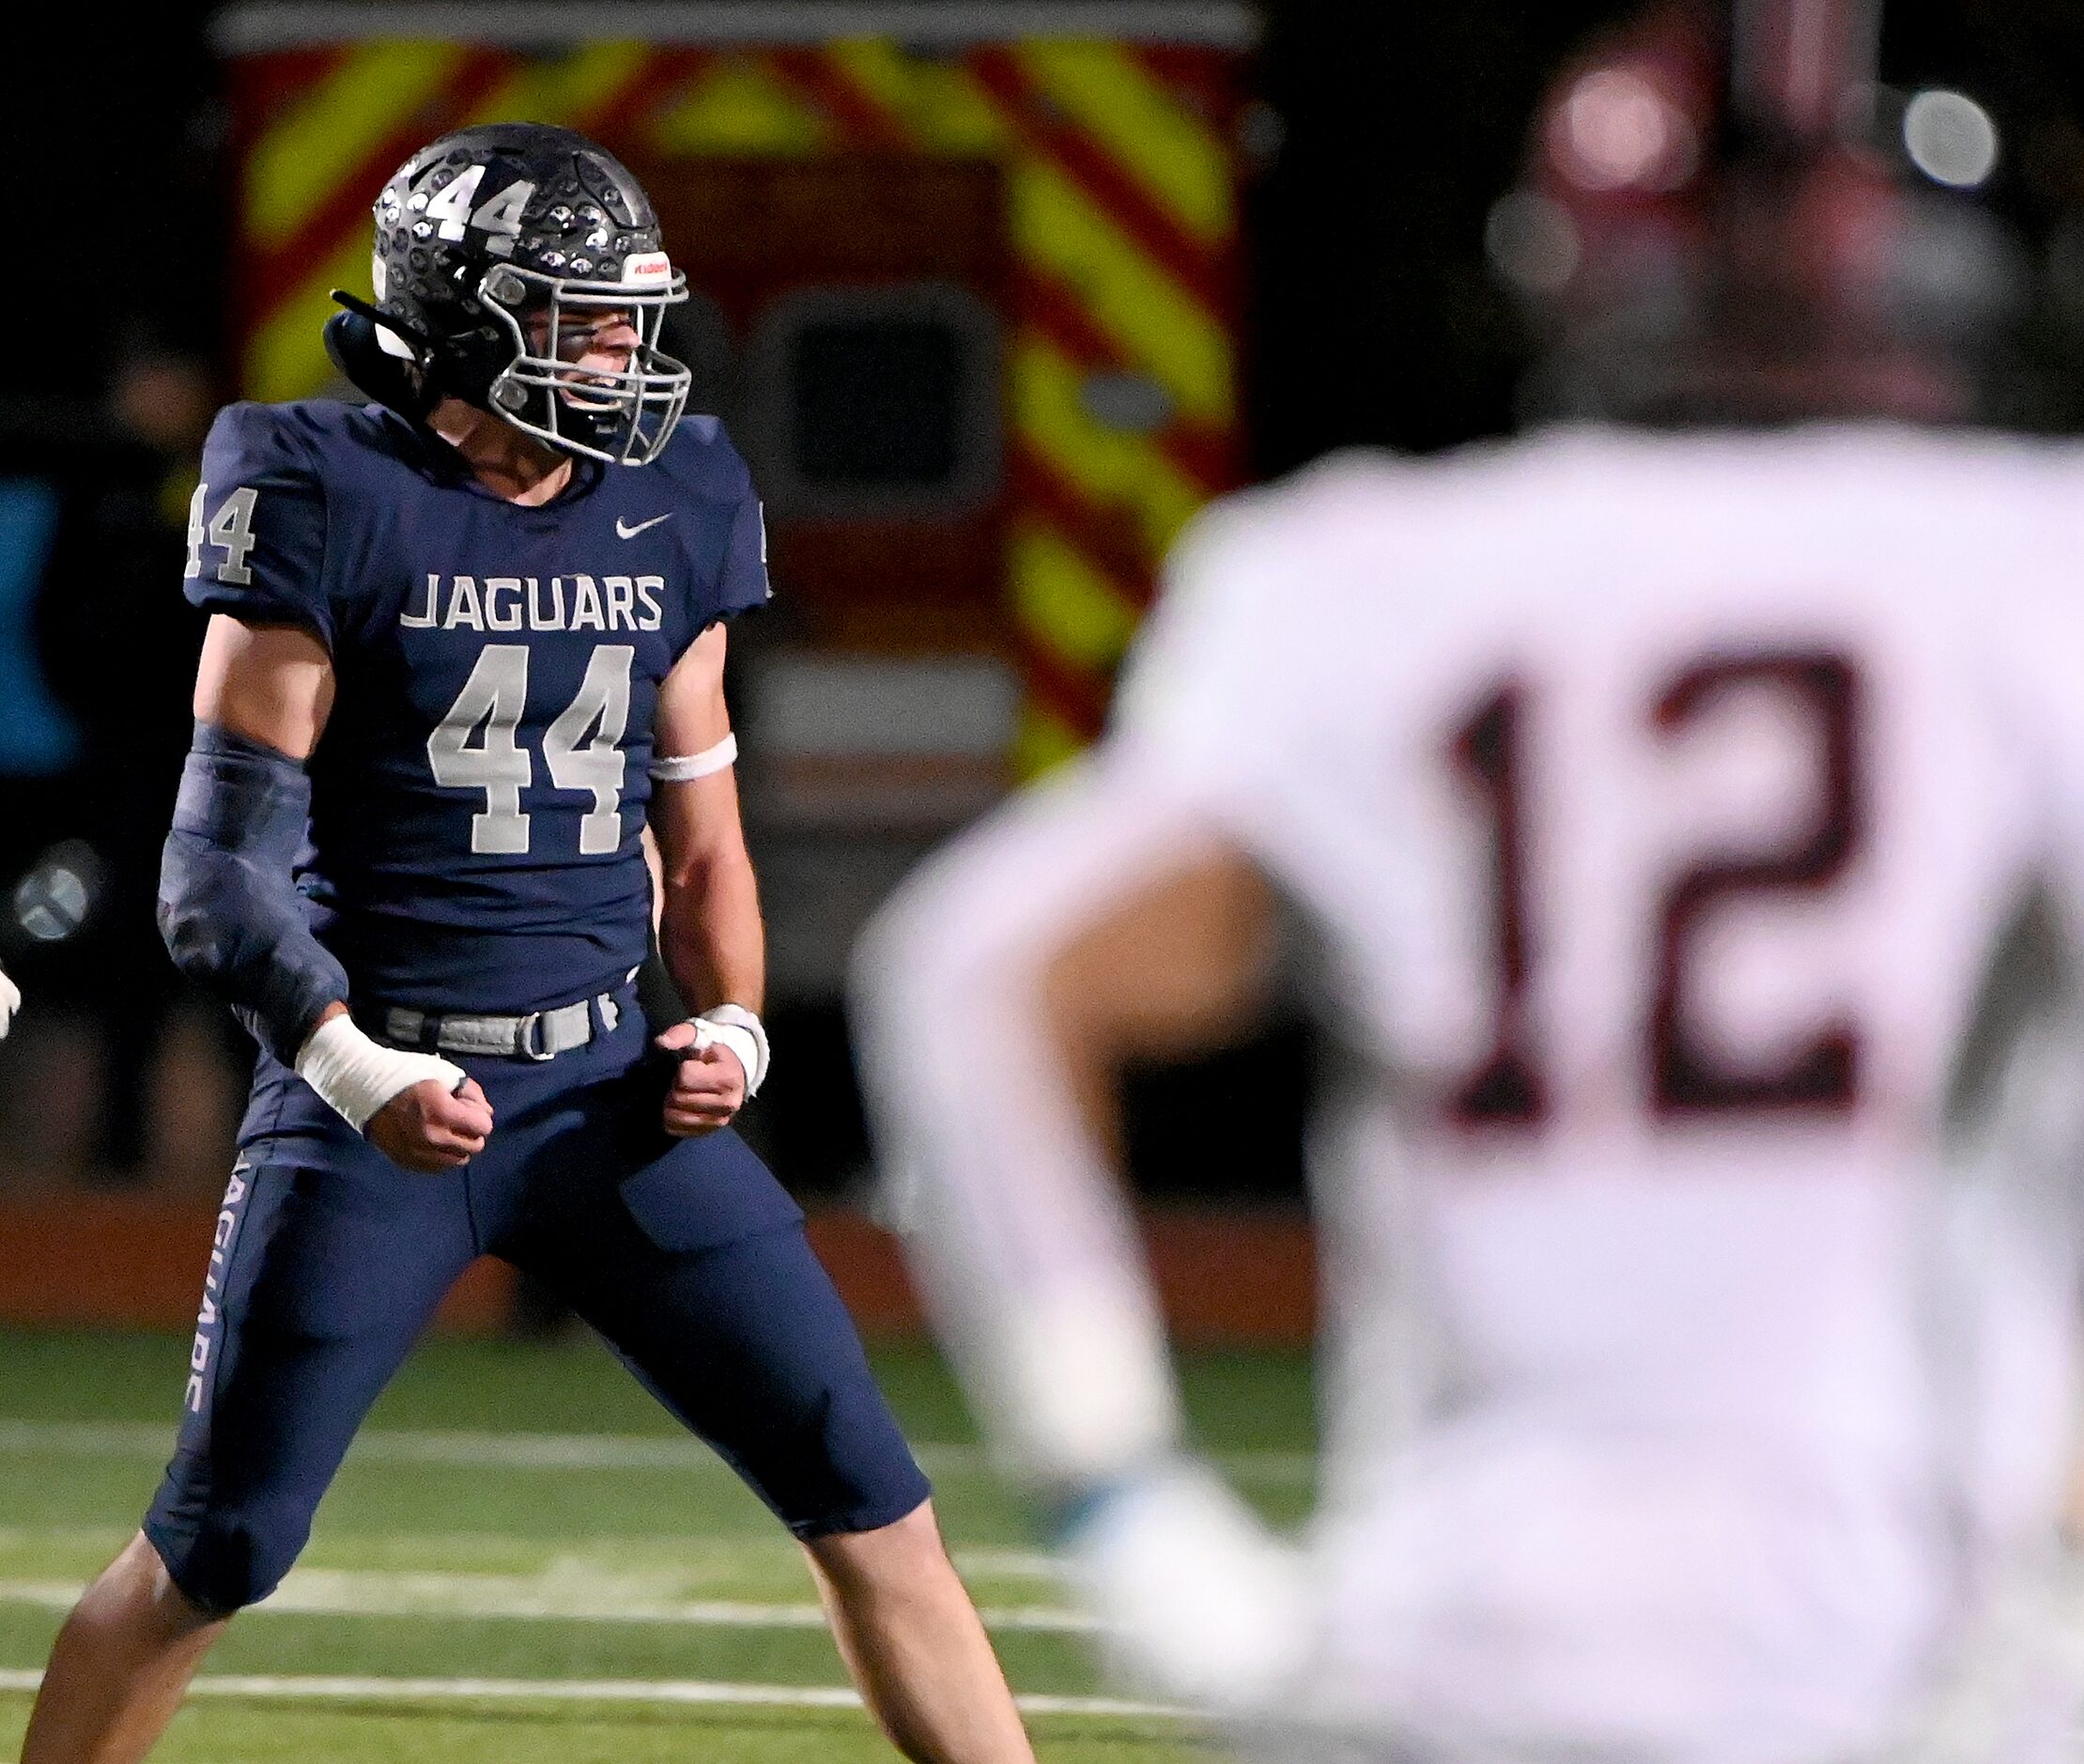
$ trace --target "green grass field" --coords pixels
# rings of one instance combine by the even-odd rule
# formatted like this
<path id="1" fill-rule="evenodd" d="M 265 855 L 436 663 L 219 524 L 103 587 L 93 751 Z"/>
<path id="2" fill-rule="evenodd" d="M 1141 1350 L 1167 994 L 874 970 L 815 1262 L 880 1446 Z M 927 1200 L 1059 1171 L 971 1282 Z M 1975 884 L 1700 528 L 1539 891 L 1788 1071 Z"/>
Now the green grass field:
<path id="1" fill-rule="evenodd" d="M 579 1764 L 695 1758 L 720 1764 L 848 1764 L 894 1757 L 853 1702 L 796 1548 L 730 1474 L 673 1426 L 595 1344 L 577 1339 L 547 1345 L 436 1339 L 422 1349 L 380 1403 L 319 1513 L 310 1549 L 277 1596 L 233 1625 L 156 1758 L 224 1764 L 261 1759 Z M 71 1598 L 133 1530 L 170 1447 L 187 1342 L 162 1336 L 0 1334 L 0 1756 L 14 1756 L 37 1669 Z M 1160 1764 L 1217 1756 L 1207 1738 L 1178 1718 L 1117 1707 L 1023 1513 L 984 1467 L 960 1401 L 935 1360 L 922 1352 L 884 1351 L 877 1368 L 934 1482 L 943 1524 L 1050 1764 Z M 1291 1521 L 1307 1506 L 1312 1420 L 1306 1369 L 1287 1355 L 1225 1354 L 1193 1359 L 1182 1373 L 1198 1432 L 1271 1517 Z"/>

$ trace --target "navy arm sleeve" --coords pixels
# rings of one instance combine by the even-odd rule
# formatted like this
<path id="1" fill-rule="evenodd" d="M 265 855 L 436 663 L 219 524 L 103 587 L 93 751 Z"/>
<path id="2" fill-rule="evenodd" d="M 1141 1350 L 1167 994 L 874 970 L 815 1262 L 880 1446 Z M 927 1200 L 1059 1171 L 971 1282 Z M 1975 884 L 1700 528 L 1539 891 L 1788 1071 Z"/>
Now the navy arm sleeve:
<path id="1" fill-rule="evenodd" d="M 241 402 L 222 410 L 206 442 L 195 507 L 192 515 L 184 592 L 193 605 L 253 624 L 295 624 L 309 629 L 331 650 L 333 641 L 333 619 L 325 576 L 327 508 L 309 447 L 294 430 L 291 413 L 283 408 Z"/>
<path id="2" fill-rule="evenodd" d="M 163 848 L 157 916 L 162 936 L 178 969 L 230 1005 L 241 1022 L 279 1059 L 290 1065 L 324 1008 L 348 997 L 348 979 L 339 961 L 316 939 L 293 883 L 293 867 L 309 825 L 310 785 L 304 767 L 283 752 L 212 725 L 198 722 L 178 796 L 172 828 Z"/>

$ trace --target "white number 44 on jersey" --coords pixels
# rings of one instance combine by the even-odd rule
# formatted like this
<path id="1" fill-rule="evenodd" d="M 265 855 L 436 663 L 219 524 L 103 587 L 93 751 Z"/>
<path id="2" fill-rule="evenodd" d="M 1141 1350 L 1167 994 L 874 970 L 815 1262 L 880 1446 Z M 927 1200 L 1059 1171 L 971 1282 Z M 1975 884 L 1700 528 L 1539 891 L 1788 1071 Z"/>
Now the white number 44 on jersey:
<path id="1" fill-rule="evenodd" d="M 206 542 L 224 552 L 214 567 L 215 580 L 228 584 L 248 585 L 254 578 L 246 561 L 256 542 L 252 524 L 259 492 L 245 486 L 233 490 L 205 528 L 204 518 L 208 485 L 199 482 L 190 501 L 187 534 L 188 555 L 183 577 L 193 580 L 203 573 L 202 549 Z"/>

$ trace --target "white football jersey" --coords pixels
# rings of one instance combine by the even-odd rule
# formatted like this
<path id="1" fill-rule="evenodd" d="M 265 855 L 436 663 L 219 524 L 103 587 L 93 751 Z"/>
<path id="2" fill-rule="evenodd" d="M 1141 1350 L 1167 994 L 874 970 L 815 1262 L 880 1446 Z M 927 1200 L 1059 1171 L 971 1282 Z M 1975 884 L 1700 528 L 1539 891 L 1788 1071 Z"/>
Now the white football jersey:
<path id="1" fill-rule="evenodd" d="M 1783 1503 L 1832 1502 L 1841 1535 L 1866 1538 L 1869 1596 L 1937 1620 L 1950 1592 L 2050 1535 L 2070 1442 L 2083 1047 L 2067 991 L 2084 898 L 2084 453 L 2013 441 L 1919 434 L 1878 425 L 1695 438 L 1569 429 L 1429 464 L 1348 457 L 1214 512 L 1182 551 L 1120 702 L 1111 761 L 1192 799 L 1253 856 L 1325 935 L 1327 977 L 1379 1079 L 1321 1145 L 1317 1172 L 1334 1346 L 1331 1522 L 1347 1538 L 1378 1529 L 1382 1552 L 1342 1551 L 1348 1644 L 1375 1619 L 1379 1655 L 1442 1620 L 1412 1580 L 1537 1576 L 1524 1515 L 1554 1543 L 1564 1490 L 1599 1485 L 1623 1440 L 1660 1467 L 1613 1504 L 1641 1515 L 1689 1472 L 1658 1455 L 1676 1441 L 1793 1478 Z M 1582 1538 L 1554 1599 L 1582 1604 L 1597 1549 Z M 1711 1571 L 1672 1544 L 1694 1585 Z"/>
<path id="2" fill-rule="evenodd" d="M 1127 675 L 1107 742 L 1083 776 L 1003 815 L 909 891 L 867 965 L 886 1003 L 865 1037 L 895 1153 L 941 1183 L 918 1262 L 988 1414 L 1028 1459 L 1102 1475 L 1165 1433 L 1140 1348 L 1149 1305 L 1129 1236 L 1023 1014 L 1034 952 L 1202 828 L 1247 853 L 1321 935 L 1321 971 L 1364 1075 L 1321 1122 L 1311 1158 L 1327 1316 L 1317 1713 L 1496 1753 L 1555 1742 L 1701 1759 L 1791 1758 L 1872 1742 L 1999 1584 L 2052 1544 L 2072 1434 L 2084 1061 L 2069 952 L 2084 949 L 2084 451 L 1876 424 L 1694 436 L 1567 428 L 1434 461 L 1347 456 L 1211 510 L 1183 542 Z"/>

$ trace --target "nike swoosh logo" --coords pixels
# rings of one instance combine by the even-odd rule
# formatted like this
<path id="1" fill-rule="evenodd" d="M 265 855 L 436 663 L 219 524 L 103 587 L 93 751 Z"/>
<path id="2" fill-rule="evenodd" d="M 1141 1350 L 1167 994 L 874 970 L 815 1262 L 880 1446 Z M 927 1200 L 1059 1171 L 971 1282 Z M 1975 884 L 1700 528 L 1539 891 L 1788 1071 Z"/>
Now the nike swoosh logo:
<path id="1" fill-rule="evenodd" d="M 625 525 L 622 518 L 617 516 L 615 524 L 618 536 L 624 539 L 631 538 L 651 527 L 672 518 L 672 511 L 633 525 Z"/>

